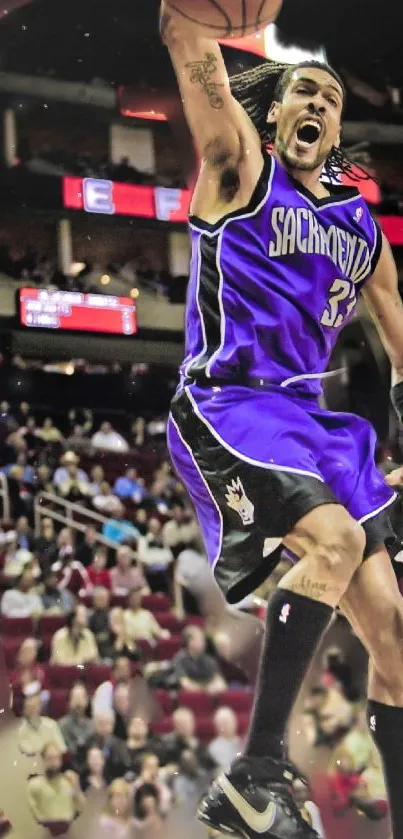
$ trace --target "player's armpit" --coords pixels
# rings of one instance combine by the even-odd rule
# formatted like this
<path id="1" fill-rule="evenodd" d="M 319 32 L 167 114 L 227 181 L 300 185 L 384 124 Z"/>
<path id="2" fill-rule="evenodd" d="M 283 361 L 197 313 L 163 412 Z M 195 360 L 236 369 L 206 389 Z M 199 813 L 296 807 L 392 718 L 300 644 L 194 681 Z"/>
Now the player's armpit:
<path id="1" fill-rule="evenodd" d="M 398 276 L 395 261 L 389 244 L 385 236 L 383 236 L 382 251 L 374 273 L 364 286 L 363 295 L 366 305 L 377 328 L 382 343 L 392 365 L 393 377 L 393 384 L 403 380 L 403 305 L 398 286 Z"/>
<path id="2" fill-rule="evenodd" d="M 241 107 L 232 96 L 227 73 L 219 45 L 216 41 L 200 37 L 192 31 L 192 27 L 166 5 L 162 4 L 161 9 L 160 26 L 161 38 L 168 48 L 175 70 L 188 123 L 201 157 L 219 171 L 236 167 L 245 153 L 245 135 L 250 134 L 252 142 L 260 145 L 258 135 L 253 139 L 253 128 L 249 125 L 246 115 Z"/>

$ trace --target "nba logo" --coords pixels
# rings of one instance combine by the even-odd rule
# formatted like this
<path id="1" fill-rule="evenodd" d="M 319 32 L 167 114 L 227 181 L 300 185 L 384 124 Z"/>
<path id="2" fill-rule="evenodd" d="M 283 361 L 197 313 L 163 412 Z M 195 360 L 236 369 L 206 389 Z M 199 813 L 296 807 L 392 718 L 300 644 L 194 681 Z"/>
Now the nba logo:
<path id="1" fill-rule="evenodd" d="M 290 614 L 291 610 L 291 606 L 288 603 L 283 606 L 278 620 L 284 624 L 286 624 Z"/>
<path id="2" fill-rule="evenodd" d="M 363 215 L 364 212 L 362 207 L 358 207 L 354 216 L 354 220 L 358 223 L 360 223 L 362 219 Z"/>

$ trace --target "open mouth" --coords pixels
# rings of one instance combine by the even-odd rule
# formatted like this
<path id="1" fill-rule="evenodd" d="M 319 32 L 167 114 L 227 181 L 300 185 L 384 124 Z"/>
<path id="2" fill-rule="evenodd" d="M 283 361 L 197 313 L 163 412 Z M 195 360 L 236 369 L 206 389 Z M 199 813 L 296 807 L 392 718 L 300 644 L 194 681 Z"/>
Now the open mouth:
<path id="1" fill-rule="evenodd" d="M 304 144 L 308 146 L 312 145 L 319 139 L 320 133 L 320 128 L 317 123 L 309 122 L 305 122 L 298 128 L 297 133 L 297 138 L 299 142 Z"/>

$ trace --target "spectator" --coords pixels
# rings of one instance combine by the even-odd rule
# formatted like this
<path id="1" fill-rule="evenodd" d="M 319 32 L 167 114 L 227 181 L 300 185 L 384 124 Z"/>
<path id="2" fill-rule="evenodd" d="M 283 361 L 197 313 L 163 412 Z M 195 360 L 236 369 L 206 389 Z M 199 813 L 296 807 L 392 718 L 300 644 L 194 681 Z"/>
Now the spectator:
<path id="1" fill-rule="evenodd" d="M 62 665 L 84 665 L 98 660 L 98 651 L 93 633 L 88 627 L 87 608 L 80 603 L 71 614 L 67 617 L 67 626 L 57 630 L 52 639 L 51 650 L 51 663 Z"/>
<path id="2" fill-rule="evenodd" d="M 35 493 L 46 493 L 53 494 L 54 490 L 51 479 L 51 472 L 50 468 L 46 464 L 42 464 L 37 468 L 35 476 Z"/>
<path id="3" fill-rule="evenodd" d="M 138 504 L 143 500 L 145 494 L 144 487 L 144 481 L 138 478 L 136 469 L 132 467 L 128 467 L 125 472 L 125 475 L 117 479 L 114 486 L 114 491 L 115 495 L 124 500 L 129 499 Z"/>
<path id="4" fill-rule="evenodd" d="M 93 448 L 111 452 L 122 453 L 128 452 L 129 448 L 128 444 L 124 438 L 115 430 L 110 422 L 103 422 L 99 431 L 95 433 L 91 439 L 91 443 Z"/>
<path id="5" fill-rule="evenodd" d="M 44 583 L 41 596 L 44 612 L 48 613 L 69 615 L 74 609 L 75 603 L 75 598 L 68 589 L 62 589 L 58 587 L 58 576 L 56 572 L 50 568 L 44 573 Z"/>
<path id="6" fill-rule="evenodd" d="M 133 786 L 134 792 L 144 784 L 152 784 L 157 789 L 159 800 L 159 807 L 161 815 L 167 815 L 172 805 L 172 794 L 167 784 L 163 781 L 160 769 L 160 762 L 157 754 L 150 752 L 144 754 L 140 760 L 140 773 Z"/>
<path id="7" fill-rule="evenodd" d="M 87 501 L 91 496 L 91 487 L 88 478 L 84 479 L 80 476 L 80 470 L 79 470 L 76 462 L 70 461 L 67 466 L 67 479 L 59 483 L 57 488 L 59 493 L 64 499 L 73 503 L 82 503 Z"/>
<path id="8" fill-rule="evenodd" d="M 13 512 L 13 517 L 15 518 L 21 515 L 32 515 L 33 499 L 33 486 L 24 481 L 24 467 L 16 465 L 11 468 L 8 477 L 8 484 L 11 508 Z"/>
<path id="9" fill-rule="evenodd" d="M 110 595 L 108 589 L 99 586 L 94 589 L 93 596 L 93 610 L 89 620 L 89 627 L 93 634 L 98 648 L 100 659 L 107 658 L 110 644 L 109 610 L 110 600 Z"/>
<path id="10" fill-rule="evenodd" d="M 112 593 L 125 596 L 134 588 L 141 589 L 143 594 L 149 593 L 149 591 L 146 580 L 142 571 L 135 562 L 135 557 L 132 549 L 126 545 L 120 545 L 116 551 L 116 566 L 111 571 Z"/>
<path id="11" fill-rule="evenodd" d="M 32 776 L 28 782 L 28 801 L 32 814 L 38 823 L 48 828 L 53 835 L 59 835 L 64 834 L 85 805 L 85 800 L 81 790 L 78 776 L 71 770 L 62 772 L 62 751 L 57 743 L 49 742 L 44 747 L 41 753 L 45 769 L 45 774 Z"/>
<path id="12" fill-rule="evenodd" d="M 16 580 L 13 588 L 5 591 L 1 603 L 1 612 L 4 616 L 12 618 L 23 617 L 39 617 L 43 612 L 43 607 L 41 599 L 35 588 L 33 571 L 30 565 L 27 565 Z"/>
<path id="13" fill-rule="evenodd" d="M 147 440 L 146 423 L 144 417 L 139 417 L 133 421 L 130 432 L 131 444 L 133 448 L 139 448 L 143 447 Z"/>
<path id="14" fill-rule="evenodd" d="M 78 547 L 76 551 L 76 558 L 86 569 L 92 562 L 95 549 L 97 546 L 97 531 L 94 525 L 88 525 L 86 528 L 83 541 Z"/>
<path id="15" fill-rule="evenodd" d="M 90 475 L 90 484 L 91 492 L 93 496 L 100 494 L 101 490 L 101 486 L 105 478 L 104 468 L 100 465 L 95 465 L 92 469 Z"/>
<path id="16" fill-rule="evenodd" d="M 47 443 L 64 443 L 64 438 L 62 433 L 59 429 L 54 426 L 52 417 L 46 417 L 41 428 L 37 429 L 37 433 L 38 437 L 43 440 Z"/>
<path id="17" fill-rule="evenodd" d="M 49 693 L 46 689 L 46 677 L 44 668 L 37 662 L 39 642 L 34 638 L 25 638 L 19 648 L 16 659 L 16 668 L 10 675 L 10 683 L 12 690 L 12 704 L 13 710 L 16 715 L 20 715 L 23 708 L 24 695 L 31 695 L 34 693 L 40 693 L 41 701 L 41 709 L 45 706 L 49 697 Z"/>
<path id="18" fill-rule="evenodd" d="M 173 661 L 173 667 L 182 688 L 189 690 L 203 690 L 212 694 L 225 690 L 226 684 L 223 678 L 219 673 L 216 660 L 206 653 L 206 641 L 204 633 L 198 626 L 188 626 L 183 633 L 185 648 L 177 653 Z"/>
<path id="19" fill-rule="evenodd" d="M 117 495 L 113 494 L 109 482 L 103 481 L 100 489 L 100 493 L 95 495 L 92 502 L 96 510 L 102 515 L 108 515 L 112 516 L 119 513 L 121 509 L 121 503 Z"/>
<path id="20" fill-rule="evenodd" d="M 115 517 L 105 522 L 102 528 L 103 535 L 110 541 L 117 544 L 124 542 L 131 543 L 136 543 L 140 534 L 138 529 L 133 524 L 133 523 L 125 518 L 125 510 L 122 504 L 121 505 L 119 513 L 115 514 Z"/>
<path id="21" fill-rule="evenodd" d="M 102 790 L 106 788 L 105 765 L 105 758 L 102 750 L 97 747 L 93 747 L 87 752 L 86 765 L 81 777 L 82 790 L 86 791 L 89 789 Z"/>
<path id="22" fill-rule="evenodd" d="M 115 712 L 115 723 L 114 732 L 115 736 L 122 740 L 126 741 L 127 735 L 127 728 L 130 712 L 130 693 L 129 684 L 122 682 L 115 685 L 113 693 L 113 709 Z"/>
<path id="23" fill-rule="evenodd" d="M 130 660 L 125 656 L 120 656 L 115 662 L 112 669 L 111 678 L 98 686 L 95 692 L 92 702 L 92 715 L 94 716 L 99 712 L 113 710 L 113 693 L 117 684 L 129 684 L 131 677 L 131 669 Z"/>
<path id="24" fill-rule="evenodd" d="M 157 518 L 150 518 L 148 525 L 149 530 L 147 534 L 139 539 L 138 546 L 138 556 L 140 561 L 145 567 L 149 576 L 151 587 L 153 591 L 164 591 L 169 592 L 170 586 L 167 570 L 172 563 L 174 558 L 171 549 L 165 546 L 162 537 L 162 526 L 160 522 Z"/>
<path id="25" fill-rule="evenodd" d="M 15 529 L 18 547 L 28 551 L 33 551 L 34 539 L 33 532 L 30 527 L 28 519 L 26 516 L 21 516 L 16 523 Z"/>
<path id="26" fill-rule="evenodd" d="M 55 550 L 46 554 L 50 561 L 60 563 L 59 568 L 54 570 L 59 570 L 64 565 L 66 561 L 74 558 L 75 551 L 74 536 L 73 531 L 68 527 L 63 527 L 60 531 L 57 536 Z"/>
<path id="27" fill-rule="evenodd" d="M 110 570 L 106 568 L 107 560 L 107 550 L 103 545 L 99 545 L 94 550 L 93 559 L 92 564 L 87 568 L 88 577 L 92 587 L 98 587 L 100 586 L 110 591 L 112 586 L 112 579 Z"/>
<path id="28" fill-rule="evenodd" d="M 88 718 L 87 713 L 89 702 L 88 692 L 86 688 L 83 684 L 77 683 L 72 687 L 69 697 L 69 706 L 68 714 L 61 719 L 59 725 L 68 750 L 74 756 L 78 751 L 84 747 L 87 740 L 93 732 L 94 728 L 93 722 Z"/>
<path id="29" fill-rule="evenodd" d="M 21 752 L 29 756 L 34 756 L 41 753 L 44 746 L 50 743 L 55 743 L 60 749 L 63 754 L 67 749 L 62 733 L 56 721 L 46 716 L 41 716 L 41 697 L 39 692 L 24 697 L 23 712 L 24 718 L 18 730 L 18 742 Z"/>
<path id="30" fill-rule="evenodd" d="M 123 656 L 128 658 L 132 662 L 142 662 L 142 652 L 133 639 L 128 638 L 125 626 L 124 615 L 124 611 L 122 607 L 113 607 L 109 613 L 109 633 L 108 640 L 104 647 L 104 659 L 114 661 L 119 657 Z"/>
<path id="31" fill-rule="evenodd" d="M 165 546 L 171 549 L 175 558 L 188 546 L 194 543 L 200 536 L 197 523 L 193 516 L 187 515 L 184 508 L 181 504 L 175 504 L 171 512 L 172 518 L 164 525 L 162 534 Z"/>
<path id="32" fill-rule="evenodd" d="M 296 779 L 293 783 L 293 791 L 296 802 L 302 816 L 313 829 L 316 833 L 319 839 L 326 839 L 323 825 L 319 808 L 309 797 L 309 789 L 307 786 L 302 780 Z"/>
<path id="33" fill-rule="evenodd" d="M 32 569 L 35 578 L 39 577 L 40 571 L 38 563 L 31 552 L 23 548 L 18 548 L 17 544 L 17 540 L 15 532 L 9 531 L 7 535 L 8 537 L 8 543 L 4 559 L 4 564 L 3 571 L 4 575 L 12 581 L 21 575 L 25 567 L 29 565 Z M 13 538 L 11 542 L 11 535 Z"/>
<path id="34" fill-rule="evenodd" d="M 151 752 L 159 753 L 161 749 L 161 744 L 155 739 L 150 736 L 148 724 L 142 717 L 136 716 L 129 721 L 126 743 L 129 772 L 139 775 L 141 766 L 140 761 L 144 754 Z"/>
<path id="35" fill-rule="evenodd" d="M 10 463 L 3 467 L 1 471 L 7 476 L 9 476 L 11 472 L 15 467 L 19 467 L 22 471 L 22 479 L 23 483 L 29 485 L 33 485 L 35 481 L 35 473 L 34 469 L 31 465 L 27 465 L 27 456 L 26 452 L 20 452 L 17 456 L 14 463 Z M 25 516 L 20 518 L 26 518 Z M 28 519 L 27 522 L 28 525 Z"/>
<path id="36" fill-rule="evenodd" d="M 34 541 L 34 551 L 38 556 L 41 563 L 41 561 L 43 556 L 52 548 L 56 548 L 56 539 L 53 521 L 51 518 L 46 517 L 41 519 L 40 528 L 40 534 Z"/>
<path id="37" fill-rule="evenodd" d="M 67 451 L 60 459 L 60 466 L 55 471 L 53 478 L 53 485 L 57 488 L 69 479 L 69 475 L 68 468 L 69 464 L 74 464 L 78 466 L 79 463 L 79 459 L 73 451 Z M 88 475 L 84 470 L 78 469 L 77 475 L 78 479 L 84 483 L 88 483 Z"/>
<path id="38" fill-rule="evenodd" d="M 158 791 L 154 784 L 147 783 L 137 788 L 134 795 L 134 807 L 133 805 L 134 818 L 133 822 L 137 835 L 155 836 L 163 830 L 165 830 L 164 821 L 161 813 L 159 795 Z"/>
<path id="39" fill-rule="evenodd" d="M 96 711 L 93 715 L 94 725 L 94 731 L 88 739 L 83 753 L 85 762 L 88 751 L 94 747 L 100 748 L 104 755 L 106 760 L 105 767 L 105 776 L 108 783 L 117 778 L 123 776 L 126 769 L 126 759 L 125 744 L 120 741 L 113 735 L 113 731 L 115 723 L 115 715 L 113 710 Z"/>
<path id="40" fill-rule="evenodd" d="M 179 707 L 174 712 L 172 717 L 174 726 L 174 730 L 161 738 L 161 742 L 163 750 L 163 759 L 164 764 L 179 766 L 181 756 L 184 750 L 190 750 L 195 753 L 201 766 L 210 769 L 213 767 L 213 762 L 208 753 L 195 734 L 196 728 L 194 713 L 189 709 L 185 707 Z"/>
<path id="41" fill-rule="evenodd" d="M 99 827 L 103 830 L 107 830 L 109 836 L 113 839 L 126 839 L 130 836 L 131 816 L 131 801 L 130 788 L 126 781 L 122 778 L 117 778 L 109 785 L 107 796 L 107 802 L 103 812 L 100 817 L 99 822 Z"/>
<path id="42" fill-rule="evenodd" d="M 151 643 L 155 643 L 158 639 L 170 638 L 170 632 L 160 626 L 153 614 L 148 610 L 141 608 L 143 593 L 142 588 L 135 588 L 130 591 L 128 599 L 128 606 L 124 614 L 125 626 L 128 639 L 135 641 L 139 639 L 145 640 Z"/>
<path id="43" fill-rule="evenodd" d="M 217 737 L 208 745 L 208 752 L 218 768 L 222 769 L 231 764 L 241 752 L 241 741 L 237 733 L 237 718 L 233 710 L 228 707 L 221 707 L 215 712 L 214 721 Z"/>
<path id="44" fill-rule="evenodd" d="M 184 749 L 180 756 L 178 773 L 175 774 L 173 780 L 173 793 L 176 803 L 182 806 L 184 805 L 194 811 L 195 804 L 200 800 L 202 794 L 205 790 L 209 779 L 208 773 L 200 767 L 196 753 L 190 749 Z"/>

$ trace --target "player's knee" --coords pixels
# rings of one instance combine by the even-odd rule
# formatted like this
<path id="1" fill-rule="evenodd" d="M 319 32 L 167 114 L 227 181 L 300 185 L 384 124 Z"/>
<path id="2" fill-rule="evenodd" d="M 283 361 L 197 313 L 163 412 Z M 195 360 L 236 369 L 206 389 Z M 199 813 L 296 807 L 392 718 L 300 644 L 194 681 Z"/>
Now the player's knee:
<path id="1" fill-rule="evenodd" d="M 330 574 L 350 579 L 362 562 L 366 540 L 365 533 L 362 527 L 352 519 L 346 518 L 343 522 L 328 535 L 323 538 L 320 545 L 320 550 L 323 561 Z"/>

